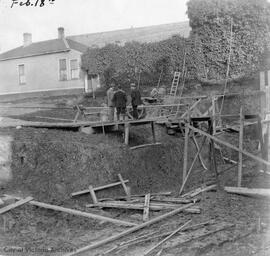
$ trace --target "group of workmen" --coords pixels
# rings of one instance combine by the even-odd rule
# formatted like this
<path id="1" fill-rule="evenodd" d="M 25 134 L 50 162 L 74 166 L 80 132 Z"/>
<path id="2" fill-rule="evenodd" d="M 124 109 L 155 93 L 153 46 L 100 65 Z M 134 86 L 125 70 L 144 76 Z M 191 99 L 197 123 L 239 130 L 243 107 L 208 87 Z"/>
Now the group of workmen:
<path id="1" fill-rule="evenodd" d="M 113 82 L 107 92 L 107 102 L 109 109 L 109 121 L 114 121 L 114 116 L 115 110 L 116 108 L 116 115 L 117 121 L 124 120 L 125 120 L 126 116 L 126 112 L 127 104 L 128 101 L 126 92 L 123 90 L 121 85 L 117 85 Z M 131 93 L 130 93 L 132 109 L 132 115 L 134 119 L 138 119 L 139 118 L 138 113 L 138 106 L 142 104 L 141 95 L 139 90 L 135 84 L 136 83 L 131 83 Z"/>

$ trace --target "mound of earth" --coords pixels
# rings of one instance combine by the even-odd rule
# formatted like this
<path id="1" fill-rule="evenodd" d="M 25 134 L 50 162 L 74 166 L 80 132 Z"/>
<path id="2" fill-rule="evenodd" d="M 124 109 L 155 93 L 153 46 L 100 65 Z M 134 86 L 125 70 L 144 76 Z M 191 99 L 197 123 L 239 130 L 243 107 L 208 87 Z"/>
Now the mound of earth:
<path id="1" fill-rule="evenodd" d="M 32 195 L 35 199 L 47 202 L 55 202 L 62 203 L 66 200 L 70 199 L 70 193 L 88 188 L 90 184 L 95 187 L 101 185 L 107 184 L 118 180 L 117 174 L 120 172 L 124 179 L 129 179 L 129 184 L 132 193 L 142 193 L 152 191 L 169 191 L 179 188 L 182 178 L 183 139 L 168 136 L 162 129 L 158 129 L 157 134 L 158 141 L 163 141 L 161 145 L 133 150 L 123 144 L 122 134 L 120 133 L 106 135 L 98 134 L 88 135 L 83 133 L 57 130 L 23 128 L 23 129 L 13 131 L 12 158 L 11 166 L 12 178 L 5 186 L 5 189 L 10 190 L 14 193 L 15 189 L 19 194 Z M 136 127 L 131 134 L 131 144 L 140 143 L 149 143 L 150 129 Z M 122 194 L 124 189 L 118 188 L 108 189 L 103 192 L 103 196 L 110 196 Z M 195 150 L 193 145 L 190 145 L 190 152 L 189 157 L 193 158 Z"/>

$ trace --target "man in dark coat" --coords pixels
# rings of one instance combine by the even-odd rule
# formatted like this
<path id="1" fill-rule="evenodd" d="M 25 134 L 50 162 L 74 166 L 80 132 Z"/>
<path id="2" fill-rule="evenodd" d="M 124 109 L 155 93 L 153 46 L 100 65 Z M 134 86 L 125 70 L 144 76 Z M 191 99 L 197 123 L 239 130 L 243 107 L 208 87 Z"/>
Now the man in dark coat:
<path id="1" fill-rule="evenodd" d="M 121 120 L 125 120 L 126 111 L 127 97 L 126 93 L 122 89 L 120 85 L 119 86 L 118 84 L 117 89 L 113 96 L 112 101 L 113 102 L 115 107 L 116 107 L 117 115 L 117 121 Z"/>
<path id="2" fill-rule="evenodd" d="M 134 119 L 138 119 L 138 105 L 141 105 L 142 103 L 140 91 L 138 90 L 134 82 L 133 84 L 132 82 L 131 87 L 131 102 L 133 110 L 133 117 Z"/>

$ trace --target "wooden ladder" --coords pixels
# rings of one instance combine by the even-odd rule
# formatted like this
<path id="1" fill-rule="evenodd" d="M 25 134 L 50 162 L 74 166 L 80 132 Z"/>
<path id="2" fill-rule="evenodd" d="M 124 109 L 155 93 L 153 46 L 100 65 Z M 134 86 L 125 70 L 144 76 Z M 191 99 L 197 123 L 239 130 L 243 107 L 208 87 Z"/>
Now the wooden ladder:
<path id="1" fill-rule="evenodd" d="M 177 92 L 178 87 L 181 74 L 181 72 L 176 72 L 178 71 L 174 72 L 174 77 L 172 83 L 172 85 L 170 91 L 169 96 L 171 96 L 175 97 Z"/>

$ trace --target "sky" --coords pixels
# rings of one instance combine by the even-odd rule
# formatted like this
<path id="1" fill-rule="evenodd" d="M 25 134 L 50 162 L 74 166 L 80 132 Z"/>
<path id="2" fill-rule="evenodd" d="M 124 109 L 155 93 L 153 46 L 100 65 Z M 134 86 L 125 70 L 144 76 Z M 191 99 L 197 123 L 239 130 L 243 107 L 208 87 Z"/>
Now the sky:
<path id="1" fill-rule="evenodd" d="M 65 28 L 65 35 L 73 35 L 115 30 L 120 29 L 134 27 L 139 27 L 162 24 L 185 21 L 188 20 L 186 13 L 186 4 L 187 0 L 44 0 L 44 7 L 35 6 L 37 1 L 39 6 L 42 0 L 4 0 L 0 0 L 0 53 L 22 45 L 23 39 L 23 33 L 27 32 L 32 34 L 32 41 L 34 42 L 57 38 L 57 28 L 61 26 Z M 24 3 L 29 1 L 33 6 L 20 6 L 20 2 Z"/>

